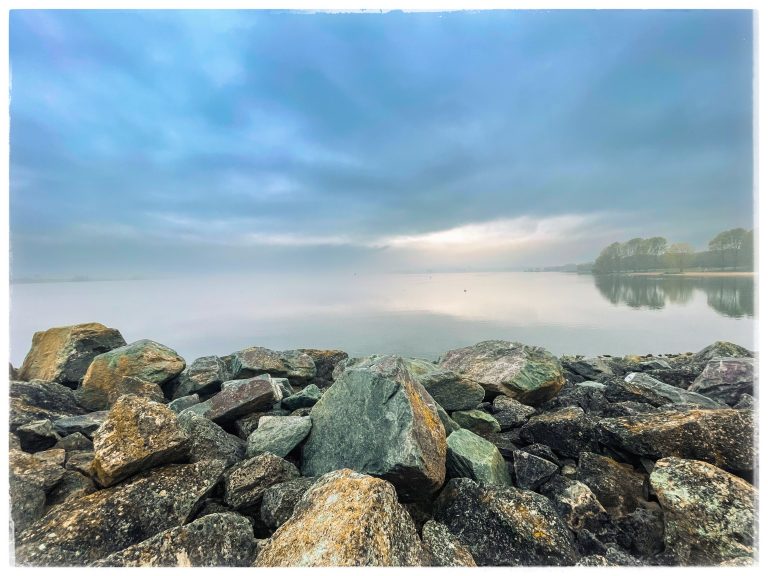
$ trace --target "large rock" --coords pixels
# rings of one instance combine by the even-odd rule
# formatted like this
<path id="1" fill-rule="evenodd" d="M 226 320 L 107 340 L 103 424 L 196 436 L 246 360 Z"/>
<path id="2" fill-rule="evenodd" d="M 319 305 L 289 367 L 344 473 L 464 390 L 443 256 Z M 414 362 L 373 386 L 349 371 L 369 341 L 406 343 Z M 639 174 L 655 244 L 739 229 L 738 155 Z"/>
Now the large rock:
<path id="1" fill-rule="evenodd" d="M 738 403 L 743 394 L 754 395 L 754 358 L 716 358 L 709 361 L 703 371 L 689 388 L 690 393 L 698 393 L 719 402 L 732 406 Z"/>
<path id="2" fill-rule="evenodd" d="M 456 411 L 452 413 L 451 417 L 460 427 L 481 435 L 485 435 L 502 431 L 499 422 L 491 415 L 481 410 L 468 410 L 466 411 Z"/>
<path id="3" fill-rule="evenodd" d="M 734 471 L 749 471 L 753 469 L 755 456 L 753 441 L 754 428 L 752 411 L 728 409 L 691 410 L 685 411 L 668 410 L 629 417 L 604 419 L 598 424 L 601 443 L 624 450 L 633 454 L 655 459 L 673 456 L 684 458 L 703 460 Z"/>
<path id="4" fill-rule="evenodd" d="M 148 471 L 125 483 L 78 498 L 68 500 L 53 508 L 42 518 L 30 526 L 17 540 L 16 559 L 19 565 L 56 566 L 84 566 L 106 557 L 110 554 L 147 539 L 162 531 L 188 522 L 202 500 L 220 480 L 224 464 L 214 461 L 205 461 L 196 464 L 174 465 Z"/>
<path id="5" fill-rule="evenodd" d="M 463 410 L 472 410 L 482 402 L 485 394 L 484 388 L 477 383 L 460 377 L 452 371 L 438 366 L 431 362 L 419 359 L 404 359 L 407 368 L 438 404 L 448 411 Z"/>
<path id="6" fill-rule="evenodd" d="M 704 369 L 708 362 L 716 358 L 749 358 L 753 357 L 753 353 L 745 348 L 729 342 L 723 341 L 718 341 L 713 344 L 706 347 L 694 355 L 692 359 L 693 365 L 697 367 L 697 371 L 700 372 Z"/>
<path id="7" fill-rule="evenodd" d="M 705 462 L 676 458 L 659 459 L 650 477 L 650 481 L 664 512 L 665 540 L 667 545 L 684 564 L 713 564 L 741 557 L 750 557 L 754 555 L 756 489 L 747 482 Z"/>
<path id="8" fill-rule="evenodd" d="M 588 381 L 574 384 L 567 383 L 555 397 L 542 404 L 538 408 L 540 412 L 551 412 L 565 408 L 575 407 L 580 408 L 586 413 L 598 415 L 603 413 L 611 404 L 605 397 L 606 386 L 596 382 Z"/>
<path id="9" fill-rule="evenodd" d="M 577 559 L 577 554 L 569 531 L 547 498 L 535 493 L 510 487 L 502 487 L 478 484 L 470 479 L 451 479 L 438 497 L 435 507 L 435 520 L 444 524 L 470 551 L 478 565 L 489 566 L 573 565 Z"/>
<path id="10" fill-rule="evenodd" d="M 515 485 L 521 488 L 529 490 L 535 490 L 542 484 L 548 480 L 558 472 L 558 466 L 548 460 L 524 451 L 516 450 L 513 457 L 513 463 L 515 474 Z"/>
<path id="11" fill-rule="evenodd" d="M 106 558 L 93 564 L 94 567 L 245 567 L 252 563 L 256 545 L 251 525 L 247 518 L 235 513 L 218 513 L 204 516 L 186 525 L 168 529 L 144 541 L 112 554 Z"/>
<path id="12" fill-rule="evenodd" d="M 450 434 L 447 443 L 447 455 L 446 464 L 449 477 L 467 477 L 482 483 L 506 486 L 511 485 L 511 480 L 506 463 L 495 445 L 468 430 L 461 429 Z"/>
<path id="13" fill-rule="evenodd" d="M 37 379 L 47 381 L 54 381 L 75 388 L 83 378 L 90 364 L 96 356 L 127 344 L 119 332 L 98 323 L 86 323 L 77 325 L 53 328 L 33 334 L 32 346 L 19 371 L 20 378 L 27 381 Z"/>
<path id="14" fill-rule="evenodd" d="M 41 451 L 52 447 L 61 439 L 55 430 L 53 424 L 50 420 L 39 420 L 21 426 L 16 429 L 16 435 L 19 439 L 21 447 L 24 451 L 32 453 Z"/>
<path id="15" fill-rule="evenodd" d="M 229 379 L 229 374 L 223 361 L 216 356 L 208 356 L 196 359 L 178 376 L 178 383 L 173 393 L 173 399 L 177 399 L 194 394 L 205 396 L 210 395 L 219 391 L 223 382 Z"/>
<path id="16" fill-rule="evenodd" d="M 95 356 L 86 373 L 79 391 L 81 404 L 92 411 L 108 409 L 124 394 L 132 394 L 160 402 L 165 401 L 161 385 L 177 376 L 185 367 L 185 362 L 176 352 L 165 346 L 149 340 L 141 340 L 126 346 Z"/>
<path id="17" fill-rule="evenodd" d="M 275 566 L 293 567 L 314 566 L 419 566 L 422 560 L 422 546 L 414 525 L 408 513 L 399 502 L 393 486 L 385 481 L 344 469 L 324 475 L 302 497 L 289 520 L 282 525 L 260 551 L 255 565 L 260 567 Z"/>
<path id="18" fill-rule="evenodd" d="M 281 401 L 282 406 L 286 409 L 292 411 L 302 408 L 309 408 L 313 406 L 318 402 L 322 395 L 320 390 L 316 385 L 311 384 L 299 392 L 291 395 Z"/>
<path id="19" fill-rule="evenodd" d="M 585 452 L 580 454 L 579 458 L 576 479 L 588 486 L 608 512 L 615 518 L 631 513 L 645 502 L 645 475 L 635 472 L 631 465 L 619 463 L 610 458 L 592 453 Z"/>
<path id="20" fill-rule="evenodd" d="M 274 377 L 284 377 L 297 382 L 308 382 L 316 376 L 316 368 L 311 356 L 298 350 L 292 350 L 279 352 L 259 347 L 252 347 L 234 353 L 232 360 L 232 379 L 239 379 L 249 378 L 266 373 Z"/>
<path id="21" fill-rule="evenodd" d="M 206 401 L 190 408 L 207 418 L 222 425 L 233 421 L 241 416 L 271 408 L 276 402 L 280 402 L 284 396 L 283 391 L 273 378 L 267 375 L 246 379 L 229 386 Z"/>
<path id="22" fill-rule="evenodd" d="M 669 404 L 689 404 L 704 408 L 723 408 L 725 405 L 708 397 L 667 384 L 645 374 L 633 372 L 627 375 L 623 381 L 612 381 L 606 388 L 605 397 L 612 402 L 633 401 L 638 401 L 647 403 L 657 407 Z"/>
<path id="23" fill-rule="evenodd" d="M 492 409 L 493 415 L 500 427 L 501 431 L 506 431 L 515 428 L 523 426 L 527 421 L 536 411 L 534 408 L 523 404 L 513 399 L 503 395 L 499 395 L 493 401 L 493 405 Z"/>
<path id="24" fill-rule="evenodd" d="M 50 507 L 54 506 L 70 499 L 78 498 L 92 493 L 96 491 L 96 487 L 90 478 L 79 472 L 72 470 L 66 470 L 61 480 L 47 495 L 45 499 L 46 507 L 46 511 L 50 510 Z"/>
<path id="25" fill-rule="evenodd" d="M 298 352 L 306 354 L 313 360 L 316 370 L 314 381 L 317 385 L 324 388 L 329 386 L 334 382 L 333 373 L 336 366 L 348 358 L 348 354 L 344 351 L 336 350 L 299 349 Z"/>
<path id="26" fill-rule="evenodd" d="M 66 417 L 80 415 L 86 412 L 78 403 L 74 392 L 61 384 L 36 380 L 31 382 L 11 381 L 9 386 L 10 404 L 10 430 L 15 431 L 21 426 L 40 420 L 55 420 Z"/>
<path id="27" fill-rule="evenodd" d="M 553 412 L 545 413 L 532 417 L 528 421 L 520 430 L 521 438 L 529 443 L 540 443 L 548 446 L 560 455 L 575 458 L 583 451 L 594 451 L 597 445 L 596 438 L 596 429 L 597 421 L 580 408 L 570 407 Z"/>
<path id="28" fill-rule="evenodd" d="M 248 514 L 257 512 L 265 490 L 271 486 L 297 478 L 301 475 L 294 465 L 273 454 L 265 453 L 243 461 L 227 470 L 224 476 L 224 499 L 226 504 L 232 508 Z"/>
<path id="29" fill-rule="evenodd" d="M 469 550 L 441 523 L 429 519 L 422 528 L 422 539 L 427 565 L 437 567 L 475 567 L 476 564 Z"/>
<path id="30" fill-rule="evenodd" d="M 80 433 L 91 439 L 97 429 L 101 426 L 106 419 L 109 411 L 105 410 L 80 415 L 61 418 L 53 421 L 54 428 L 61 436 L 67 436 L 71 434 Z"/>
<path id="31" fill-rule="evenodd" d="M 12 449 L 8 452 L 10 477 L 9 482 L 11 505 L 11 516 L 15 533 L 18 535 L 32 523 L 43 515 L 46 501 L 46 494 L 61 481 L 65 473 L 65 468 L 17 449 Z"/>
<path id="32" fill-rule="evenodd" d="M 134 395 L 127 395 L 118 399 L 110 411 L 105 421 L 93 436 L 94 458 L 92 468 L 94 476 L 102 486 L 110 486 L 140 471 L 156 466 L 183 461 L 189 456 L 190 438 L 179 424 L 175 414 L 164 405 Z"/>
<path id="33" fill-rule="evenodd" d="M 529 405 L 538 405 L 555 396 L 566 382 L 559 361 L 554 356 L 542 348 L 504 341 L 485 341 L 469 347 L 449 351 L 441 358 L 440 367 L 451 370 L 466 379 L 481 385 L 491 395 L 504 394 Z"/>
<path id="34" fill-rule="evenodd" d="M 311 414 L 312 428 L 303 449 L 303 474 L 309 476 L 318 476 L 330 471 L 345 468 L 381 477 L 393 483 L 403 499 L 416 499 L 434 492 L 442 485 L 445 477 L 445 461 L 446 447 L 445 432 L 431 397 L 409 372 L 401 359 L 392 356 L 378 358 L 367 365 L 346 370 L 314 407 Z"/>
<path id="35" fill-rule="evenodd" d="M 317 481 L 317 477 L 303 477 L 271 486 L 266 489 L 263 494 L 260 513 L 262 522 L 269 528 L 274 530 L 283 524 L 291 517 L 296 506 L 302 497 Z"/>
<path id="36" fill-rule="evenodd" d="M 581 357 L 563 357 L 561 360 L 563 367 L 580 376 L 589 380 L 601 380 L 614 375 L 614 371 L 606 358 L 598 357 L 585 358 Z"/>
<path id="37" fill-rule="evenodd" d="M 178 416 L 179 425 L 184 429 L 190 439 L 189 457 L 191 462 L 196 462 L 208 459 L 214 459 L 223 461 L 229 467 L 241 461 L 245 456 L 245 442 L 237 436 L 228 433 L 218 425 L 210 420 L 191 411 L 185 411 Z"/>
<path id="38" fill-rule="evenodd" d="M 611 531 L 611 523 L 609 515 L 595 495 L 585 483 L 557 475 L 541 486 L 539 492 L 549 498 L 556 510 L 571 530 L 575 533 L 585 530 L 601 536 Z"/>
<path id="39" fill-rule="evenodd" d="M 309 417 L 287 416 L 266 416 L 260 420 L 258 428 L 249 435 L 247 446 L 247 454 L 249 458 L 265 452 L 269 452 L 281 457 L 287 456 L 309 433 L 313 424 Z"/>

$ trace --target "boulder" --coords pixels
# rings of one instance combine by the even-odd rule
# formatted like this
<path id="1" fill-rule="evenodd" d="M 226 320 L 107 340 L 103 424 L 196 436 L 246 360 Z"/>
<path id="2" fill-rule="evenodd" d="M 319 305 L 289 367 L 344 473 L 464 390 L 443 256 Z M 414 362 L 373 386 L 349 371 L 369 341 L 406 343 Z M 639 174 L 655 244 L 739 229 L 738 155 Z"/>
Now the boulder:
<path id="1" fill-rule="evenodd" d="M 68 500 L 54 507 L 42 518 L 27 528 L 17 540 L 16 560 L 19 565 L 46 566 L 84 566 L 106 557 L 110 554 L 147 539 L 162 531 L 188 522 L 202 499 L 217 485 L 223 470 L 223 463 L 205 460 L 195 464 L 173 465 L 147 471 L 127 482 L 78 498 Z"/>
<path id="2" fill-rule="evenodd" d="M 714 401 L 732 406 L 737 403 L 743 394 L 754 395 L 754 358 L 714 358 L 707 363 L 703 371 L 689 388 L 689 393 L 697 393 L 710 398 Z"/>
<path id="3" fill-rule="evenodd" d="M 88 495 L 96 491 L 96 488 L 92 480 L 87 476 L 79 472 L 72 470 L 65 470 L 61 480 L 56 486 L 52 488 L 45 499 L 46 508 L 45 512 L 47 513 L 51 507 L 66 501 Z"/>
<path id="4" fill-rule="evenodd" d="M 274 403 L 282 401 L 283 391 L 268 374 L 244 380 L 236 385 L 231 385 L 201 404 L 191 407 L 203 416 L 220 424 L 225 424 L 231 422 L 240 417 L 251 413 L 271 408 Z"/>
<path id="5" fill-rule="evenodd" d="M 439 367 L 435 364 L 425 360 L 408 358 L 404 360 L 407 368 L 414 377 L 427 391 L 437 403 L 447 411 L 464 410 L 473 410 L 482 402 L 485 394 L 483 387 L 476 383 L 460 377 L 452 371 Z"/>
<path id="6" fill-rule="evenodd" d="M 664 550 L 664 527 L 663 514 L 661 510 L 652 510 L 644 508 L 638 508 L 629 514 L 616 520 L 617 533 L 617 543 L 639 558 L 650 559 Z"/>
<path id="7" fill-rule="evenodd" d="M 441 523 L 469 549 L 476 563 L 482 566 L 510 566 L 573 565 L 578 557 L 569 531 L 547 498 L 533 492 L 514 488 L 479 484 L 468 478 L 451 479 L 446 485 L 435 504 L 435 520 Z"/>
<path id="8" fill-rule="evenodd" d="M 274 530 L 283 524 L 291 517 L 296 506 L 302 497 L 317 481 L 317 477 L 303 477 L 271 486 L 266 489 L 263 494 L 260 513 L 261 519 L 265 526 Z"/>
<path id="9" fill-rule="evenodd" d="M 45 510 L 46 494 L 61 481 L 65 473 L 64 468 L 60 466 L 35 457 L 20 450 L 12 449 L 8 452 L 10 477 L 9 483 L 11 506 L 11 517 L 13 524 L 13 528 L 17 536 L 31 524 L 42 516 Z"/>
<path id="10" fill-rule="evenodd" d="M 316 368 L 311 356 L 298 350 L 292 350 L 279 352 L 259 347 L 252 347 L 234 353 L 232 360 L 232 379 L 244 379 L 267 373 L 273 377 L 284 377 L 297 382 L 309 382 L 316 376 Z"/>
<path id="11" fill-rule="evenodd" d="M 556 396 L 539 406 L 539 412 L 551 412 L 567 408 L 574 407 L 581 408 L 586 414 L 601 414 L 610 406 L 610 402 L 606 399 L 605 395 L 606 385 L 596 386 L 594 382 L 585 382 L 573 384 L 567 383 Z"/>
<path id="12" fill-rule="evenodd" d="M 80 403 L 90 410 L 105 410 L 112 406 L 121 395 L 131 394 L 159 402 L 164 402 L 165 398 L 161 386 L 178 375 L 185 367 L 185 362 L 176 352 L 165 346 L 149 340 L 141 340 L 126 346 L 120 347 L 99 355 L 94 358 L 83 379 L 79 394 Z"/>
<path id="13" fill-rule="evenodd" d="M 191 394 L 193 395 L 183 396 L 178 398 L 168 403 L 168 408 L 174 412 L 178 414 L 187 409 L 195 405 L 200 403 L 200 399 L 198 394 Z"/>
<path id="14" fill-rule="evenodd" d="M 559 455 L 575 458 L 583 451 L 592 451 L 597 447 L 596 434 L 597 420 L 586 414 L 581 408 L 571 407 L 548 413 L 544 413 L 530 418 L 526 424 L 520 429 L 520 437 L 528 443 L 540 443 L 548 446 Z"/>
<path id="15" fill-rule="evenodd" d="M 757 406 L 755 398 L 749 394 L 742 394 L 737 403 L 732 407 L 735 409 L 752 410 L 756 410 Z"/>
<path id="16" fill-rule="evenodd" d="M 77 432 L 64 437 L 57 441 L 57 442 L 53 447 L 63 449 L 68 452 L 75 451 L 93 451 L 93 442 L 88 437 L 81 433 Z"/>
<path id="17" fill-rule="evenodd" d="M 186 460 L 189 455 L 190 439 L 178 422 L 175 414 L 164 405 L 138 396 L 128 395 L 121 397 L 116 401 L 103 424 L 96 432 L 93 439 L 94 450 L 93 475 L 102 486 L 110 486 L 140 471 L 153 467 Z"/>
<path id="18" fill-rule="evenodd" d="M 463 378 L 481 385 L 490 396 L 502 394 L 516 399 L 525 404 L 536 406 L 555 396 L 566 382 L 559 361 L 553 355 L 542 348 L 504 341 L 485 341 L 469 347 L 449 351 L 441 358 L 440 367 L 454 372 Z"/>
<path id="19" fill-rule="evenodd" d="M 513 399 L 503 395 L 499 395 L 493 401 L 492 409 L 493 415 L 500 427 L 501 431 L 506 431 L 515 428 L 523 426 L 527 421 L 536 411 L 534 408 L 523 404 Z"/>
<path id="20" fill-rule="evenodd" d="M 59 441 L 60 437 L 56 432 L 51 421 L 46 419 L 34 421 L 21 426 L 16 429 L 16 435 L 19 439 L 22 450 L 32 453 L 41 451 L 52 447 Z"/>
<path id="21" fill-rule="evenodd" d="M 425 523 L 422 529 L 422 539 L 425 555 L 425 565 L 439 567 L 475 567 L 476 565 L 471 553 L 443 524 L 430 520 Z"/>
<path id="22" fill-rule="evenodd" d="M 646 500 L 645 475 L 635 472 L 631 465 L 619 463 L 610 458 L 587 452 L 582 452 L 579 457 L 576 479 L 588 486 L 611 516 L 617 518 L 630 513 L 636 509 Z"/>
<path id="23" fill-rule="evenodd" d="M 559 467 L 563 465 L 561 461 L 554 453 L 550 447 L 543 444 L 534 443 L 520 448 L 520 450 L 547 460 Z"/>
<path id="24" fill-rule="evenodd" d="M 515 477 L 515 485 L 521 488 L 529 490 L 535 490 L 542 484 L 548 480 L 559 471 L 558 466 L 551 462 L 545 459 L 523 451 L 518 450 L 514 451 L 513 462 Z"/>
<path id="25" fill-rule="evenodd" d="M 563 357 L 561 361 L 564 368 L 589 380 L 595 380 L 613 376 L 614 372 L 610 364 L 605 358 L 599 357 L 584 358 L 582 357 Z"/>
<path id="26" fill-rule="evenodd" d="M 395 488 L 385 481 L 345 469 L 325 474 L 303 495 L 290 519 L 281 526 L 259 552 L 255 565 L 261 567 L 277 566 L 292 567 L 315 566 L 419 566 L 423 555 L 421 543 L 412 520 L 398 500 Z"/>
<path id="27" fill-rule="evenodd" d="M 209 459 L 213 459 L 223 461 L 227 467 L 231 466 L 241 461 L 245 456 L 245 442 L 237 436 L 228 433 L 215 423 L 193 412 L 186 411 L 178 416 L 179 425 L 186 433 L 190 439 L 189 458 L 191 462 L 196 462 Z"/>
<path id="28" fill-rule="evenodd" d="M 91 450 L 85 450 L 83 451 L 73 451 L 68 454 L 65 466 L 66 470 L 71 470 L 79 472 L 89 477 L 92 477 L 92 464 L 94 456 L 94 452 Z"/>
<path id="29" fill-rule="evenodd" d="M 294 465 L 273 454 L 264 453 L 243 461 L 227 470 L 224 476 L 224 500 L 227 505 L 236 510 L 240 510 L 247 514 L 257 513 L 265 490 L 271 486 L 297 478 L 301 475 Z"/>
<path id="30" fill-rule="evenodd" d="M 282 406 L 286 409 L 292 411 L 302 408 L 308 408 L 314 406 L 317 402 L 321 398 L 322 394 L 317 386 L 312 383 L 301 391 L 282 400 Z"/>
<path id="31" fill-rule="evenodd" d="M 754 356 L 752 352 L 738 345 L 728 342 L 722 341 L 718 341 L 713 344 L 706 347 L 694 355 L 692 359 L 692 364 L 697 368 L 697 372 L 701 372 L 710 361 L 716 358 L 750 358 Z"/>
<path id="32" fill-rule="evenodd" d="M 686 411 L 667 410 L 630 417 L 604 419 L 599 422 L 600 442 L 606 445 L 619 448 L 633 454 L 654 459 L 672 456 L 702 460 L 735 471 L 751 471 L 754 466 L 755 453 L 753 442 L 754 429 L 752 412 L 744 410 L 724 409 L 693 409 Z"/>
<path id="33" fill-rule="evenodd" d="M 61 418 L 53 421 L 53 426 L 59 435 L 66 436 L 77 433 L 81 433 L 87 437 L 92 438 L 97 429 L 101 426 L 106 419 L 109 411 L 105 410 L 80 415 Z"/>
<path id="34" fill-rule="evenodd" d="M 330 386 L 334 380 L 333 376 L 334 368 L 349 357 L 345 351 L 337 350 L 299 349 L 298 352 L 308 355 L 313 360 L 316 370 L 314 381 L 317 385 L 324 388 Z"/>
<path id="35" fill-rule="evenodd" d="M 306 438 L 312 427 L 312 420 L 308 417 L 286 416 L 265 416 L 260 420 L 258 428 L 248 437 L 247 448 L 247 457 L 252 457 L 265 452 L 269 452 L 281 457 L 285 457 Z"/>
<path id="36" fill-rule="evenodd" d="M 51 448 L 51 449 L 40 451 L 34 454 L 34 457 L 44 462 L 59 466 L 64 466 L 66 458 L 66 451 L 60 448 Z"/>
<path id="37" fill-rule="evenodd" d="M 448 436 L 446 465 L 449 477 L 458 478 L 463 477 L 470 478 L 481 483 L 507 486 L 511 485 L 511 480 L 506 463 L 495 445 L 468 430 L 461 429 Z"/>
<path id="38" fill-rule="evenodd" d="M 208 396 L 220 391 L 222 383 L 230 379 L 224 362 L 216 356 L 207 356 L 194 360 L 178 377 L 178 382 L 172 396 L 174 400 L 195 394 L 199 396 Z"/>
<path id="39" fill-rule="evenodd" d="M 724 404 L 702 395 L 666 384 L 646 374 L 633 372 L 627 375 L 623 381 L 617 380 L 611 381 L 605 392 L 605 397 L 611 402 L 634 401 L 644 402 L 657 407 L 669 404 L 689 404 L 704 408 L 724 408 Z"/>
<path id="40" fill-rule="evenodd" d="M 58 383 L 35 380 L 30 382 L 12 381 L 9 386 L 10 404 L 10 430 L 15 431 L 19 427 L 40 420 L 56 420 L 61 418 L 84 414 L 86 410 L 79 406 L 74 391 Z"/>
<path id="41" fill-rule="evenodd" d="M 539 492 L 549 499 L 560 516 L 574 533 L 586 530 L 593 534 L 603 536 L 612 533 L 611 518 L 595 495 L 586 484 L 579 481 L 556 475 L 540 487 Z"/>
<path id="42" fill-rule="evenodd" d="M 664 512 L 665 543 L 684 564 L 712 564 L 754 555 L 756 489 L 747 482 L 705 462 L 672 457 L 659 460 L 650 477 L 650 481 Z"/>
<path id="43" fill-rule="evenodd" d="M 255 541 L 252 528 L 247 518 L 231 512 L 206 515 L 186 525 L 170 528 L 144 541 L 112 554 L 91 566 L 98 567 L 244 567 L 251 564 L 255 551 Z"/>
<path id="44" fill-rule="evenodd" d="M 393 483 L 404 500 L 413 500 L 432 493 L 442 485 L 445 477 L 445 461 L 446 447 L 445 432 L 432 398 L 407 370 L 405 364 L 397 356 L 377 358 L 368 365 L 345 370 L 342 375 L 324 394 L 311 412 L 312 428 L 303 448 L 302 471 L 306 476 L 318 476 L 330 471 L 345 468 L 381 477 Z"/>
<path id="45" fill-rule="evenodd" d="M 75 388 L 83 378 L 90 364 L 96 356 L 127 344 L 119 332 L 98 323 L 86 323 L 77 325 L 53 328 L 33 334 L 32 346 L 19 371 L 20 378 L 25 381 L 36 380 L 52 381 Z"/>
<path id="46" fill-rule="evenodd" d="M 456 411 L 452 413 L 451 417 L 461 428 L 469 430 L 480 435 L 484 435 L 502 431 L 498 422 L 492 415 L 480 410 L 471 410 L 467 411 Z"/>

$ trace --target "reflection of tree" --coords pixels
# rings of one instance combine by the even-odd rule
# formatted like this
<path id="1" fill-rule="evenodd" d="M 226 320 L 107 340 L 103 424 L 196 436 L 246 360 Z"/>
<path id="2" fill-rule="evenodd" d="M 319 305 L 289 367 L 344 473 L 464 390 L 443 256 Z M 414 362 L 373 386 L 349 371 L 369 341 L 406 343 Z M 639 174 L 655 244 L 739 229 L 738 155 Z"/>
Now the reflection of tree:
<path id="1" fill-rule="evenodd" d="M 652 277 L 644 276 L 596 275 L 594 279 L 597 288 L 601 295 L 614 304 L 623 304 L 632 308 L 645 309 L 662 309 L 666 304 L 685 305 L 690 302 L 696 289 L 704 291 L 707 296 L 708 305 L 719 313 L 731 317 L 754 316 L 754 282 L 752 278 L 704 278 L 673 276 Z"/>

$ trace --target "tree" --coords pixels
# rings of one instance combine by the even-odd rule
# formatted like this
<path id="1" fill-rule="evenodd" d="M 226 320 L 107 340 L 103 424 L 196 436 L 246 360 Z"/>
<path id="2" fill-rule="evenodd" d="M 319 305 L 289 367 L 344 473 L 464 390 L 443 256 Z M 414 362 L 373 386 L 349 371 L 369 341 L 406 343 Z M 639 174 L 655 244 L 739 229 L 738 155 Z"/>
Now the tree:
<path id="1" fill-rule="evenodd" d="M 744 243 L 748 232 L 742 228 L 737 228 L 721 232 L 709 242 L 709 248 L 711 252 L 719 253 L 721 268 L 725 268 L 729 258 L 735 266 L 738 261 L 738 254 Z"/>
<path id="2" fill-rule="evenodd" d="M 684 272 L 685 267 L 689 266 L 694 253 L 693 247 L 687 243 L 676 243 L 669 246 L 666 254 L 668 259 L 672 266 L 679 269 L 681 274 Z"/>
<path id="3" fill-rule="evenodd" d="M 653 260 L 652 266 L 659 269 L 662 265 L 661 259 L 667 250 L 668 244 L 666 239 L 662 237 L 653 237 L 647 240 L 649 254 Z"/>

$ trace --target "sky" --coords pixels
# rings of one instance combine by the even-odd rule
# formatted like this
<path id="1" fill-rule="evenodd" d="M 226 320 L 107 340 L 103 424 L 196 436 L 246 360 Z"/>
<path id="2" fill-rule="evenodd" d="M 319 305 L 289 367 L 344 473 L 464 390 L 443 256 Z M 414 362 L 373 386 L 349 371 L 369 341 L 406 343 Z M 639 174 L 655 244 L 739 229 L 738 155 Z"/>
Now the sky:
<path id="1" fill-rule="evenodd" d="M 515 269 L 590 261 L 610 242 L 659 235 L 702 249 L 719 230 L 753 226 L 752 12 L 746 11 L 499 11 L 434 13 L 334 14 L 261 11 L 14 11 L 10 13 L 11 106 L 10 171 L 11 272 L 13 277 L 124 277 L 274 270 L 435 271 Z"/>

